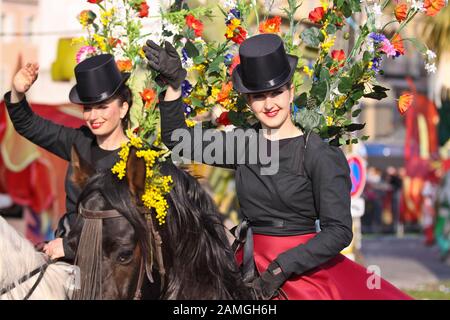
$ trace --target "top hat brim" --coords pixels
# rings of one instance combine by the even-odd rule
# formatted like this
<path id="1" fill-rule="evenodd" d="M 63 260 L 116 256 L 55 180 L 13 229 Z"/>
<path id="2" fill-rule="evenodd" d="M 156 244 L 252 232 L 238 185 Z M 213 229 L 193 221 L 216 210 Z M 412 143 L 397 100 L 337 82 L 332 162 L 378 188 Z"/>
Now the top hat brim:
<path id="1" fill-rule="evenodd" d="M 122 77 L 122 79 L 118 86 L 112 91 L 111 92 L 107 92 L 95 98 L 87 100 L 84 100 L 79 96 L 76 85 L 72 88 L 69 94 L 69 99 L 72 103 L 76 104 L 85 105 L 97 104 L 110 98 L 116 93 L 119 89 L 129 78 L 131 74 L 129 73 L 121 73 Z"/>
<path id="2" fill-rule="evenodd" d="M 277 89 L 281 87 L 289 82 L 293 76 L 298 62 L 298 57 L 293 55 L 287 54 L 288 61 L 291 69 L 288 75 L 283 79 L 279 81 L 275 84 L 271 86 L 266 86 L 263 88 L 249 88 L 245 86 L 242 80 L 241 69 L 239 64 L 233 71 L 232 78 L 233 85 L 235 90 L 243 94 L 254 93 L 258 93 Z"/>

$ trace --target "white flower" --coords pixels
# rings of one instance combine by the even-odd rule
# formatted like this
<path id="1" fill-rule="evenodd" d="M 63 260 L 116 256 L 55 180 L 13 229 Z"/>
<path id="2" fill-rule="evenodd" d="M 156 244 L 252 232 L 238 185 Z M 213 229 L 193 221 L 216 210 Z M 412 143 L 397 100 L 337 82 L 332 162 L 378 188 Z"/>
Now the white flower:
<path id="1" fill-rule="evenodd" d="M 426 71 L 430 74 L 431 73 L 435 73 L 437 69 L 434 63 L 428 64 L 430 63 L 426 63 L 425 67 Z"/>
<path id="2" fill-rule="evenodd" d="M 413 9 L 417 11 L 423 12 L 427 10 L 424 8 L 424 4 L 423 1 L 419 1 L 413 0 L 411 7 Z"/>
<path id="3" fill-rule="evenodd" d="M 373 41 L 372 39 L 368 37 L 364 43 L 364 50 L 365 50 L 371 53 L 374 53 L 375 50 Z"/>
<path id="4" fill-rule="evenodd" d="M 234 0 L 224 0 L 223 2 L 223 6 L 226 8 L 232 8 L 236 7 L 236 1 Z"/>
<path id="5" fill-rule="evenodd" d="M 192 58 L 188 58 L 185 62 L 181 63 L 183 64 L 183 68 L 189 69 L 189 68 L 193 66 L 194 62 L 193 64 L 193 60 Z"/>
<path id="6" fill-rule="evenodd" d="M 125 27 L 122 25 L 116 25 L 112 28 L 111 29 L 111 36 L 114 38 L 119 39 L 126 38 L 127 31 Z"/>
<path id="7" fill-rule="evenodd" d="M 432 52 L 434 51 L 428 49 L 426 52 L 427 58 L 428 60 L 432 60 L 436 58 L 436 56 L 435 52 Z"/>
<path id="8" fill-rule="evenodd" d="M 382 10 L 380 5 L 378 4 L 374 4 L 373 7 L 373 11 L 376 16 L 381 16 L 382 14 Z"/>
<path id="9" fill-rule="evenodd" d="M 168 32 L 172 33 L 172 35 L 178 35 L 180 32 L 180 27 L 174 24 L 173 24 L 166 20 L 164 20 L 162 21 L 163 27 L 163 29 Z"/>

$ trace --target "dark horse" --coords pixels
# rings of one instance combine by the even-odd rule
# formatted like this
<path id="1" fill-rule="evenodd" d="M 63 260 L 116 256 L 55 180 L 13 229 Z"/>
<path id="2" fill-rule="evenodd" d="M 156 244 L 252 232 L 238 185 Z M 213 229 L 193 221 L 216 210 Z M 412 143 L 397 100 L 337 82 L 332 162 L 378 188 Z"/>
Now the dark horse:
<path id="1" fill-rule="evenodd" d="M 249 288 L 243 283 L 224 229 L 221 216 L 211 198 L 193 176 L 168 162 L 161 165 L 161 174 L 173 176 L 173 187 L 168 196 L 169 207 L 165 224 L 159 225 L 144 215 L 147 211 L 139 200 L 143 192 L 145 183 L 145 162 L 136 156 L 136 151 L 132 147 L 127 164 L 127 179 L 120 180 L 109 171 L 96 174 L 79 156 L 75 149 L 72 153 L 73 179 L 83 190 L 78 203 L 79 214 L 76 223 L 69 236 L 68 245 L 77 251 L 76 262 L 81 270 L 81 288 L 74 298 L 83 299 L 129 299 L 136 298 L 181 299 L 251 299 Z M 84 228 L 88 221 L 97 221 L 97 227 Z"/>

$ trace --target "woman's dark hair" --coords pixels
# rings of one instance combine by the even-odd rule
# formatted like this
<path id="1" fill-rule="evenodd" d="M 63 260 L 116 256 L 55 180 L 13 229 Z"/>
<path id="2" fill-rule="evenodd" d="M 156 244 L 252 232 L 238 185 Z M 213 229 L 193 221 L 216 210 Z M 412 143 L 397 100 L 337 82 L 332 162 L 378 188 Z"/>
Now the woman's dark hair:
<path id="1" fill-rule="evenodd" d="M 130 110 L 132 105 L 133 99 L 132 93 L 130 88 L 125 84 L 124 83 L 118 90 L 108 101 L 113 101 L 117 99 L 119 100 L 120 105 L 121 105 L 125 102 L 127 102 L 129 107 L 127 112 L 125 116 L 122 120 L 122 126 L 124 131 L 128 128 L 130 120 Z"/>

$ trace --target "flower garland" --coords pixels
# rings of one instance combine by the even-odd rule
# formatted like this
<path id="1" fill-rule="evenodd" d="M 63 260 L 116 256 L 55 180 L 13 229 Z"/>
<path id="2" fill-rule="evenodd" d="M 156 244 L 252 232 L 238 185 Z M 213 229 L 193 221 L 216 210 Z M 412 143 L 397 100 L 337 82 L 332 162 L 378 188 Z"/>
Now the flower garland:
<path id="1" fill-rule="evenodd" d="M 119 153 L 120 160 L 115 164 L 111 170 L 121 181 L 126 174 L 126 165 L 131 147 L 137 148 L 136 157 L 144 159 L 146 166 L 145 185 L 144 192 L 141 199 L 143 203 L 147 208 L 154 209 L 156 213 L 156 218 L 160 225 L 164 224 L 166 217 L 168 208 L 168 204 L 165 196 L 170 192 L 173 181 L 171 176 L 167 176 L 161 175 L 158 169 L 159 163 L 163 161 L 164 157 L 167 153 L 166 149 L 158 151 L 148 148 L 144 148 L 145 144 L 142 139 L 131 132 L 132 131 L 128 129 L 126 133 L 129 139 L 129 142 L 123 144 Z"/>

